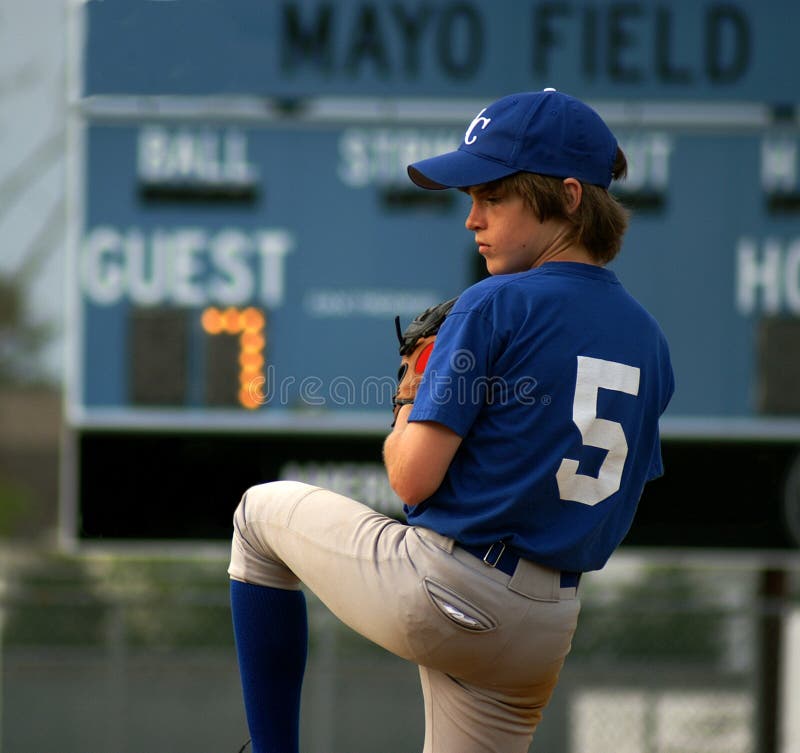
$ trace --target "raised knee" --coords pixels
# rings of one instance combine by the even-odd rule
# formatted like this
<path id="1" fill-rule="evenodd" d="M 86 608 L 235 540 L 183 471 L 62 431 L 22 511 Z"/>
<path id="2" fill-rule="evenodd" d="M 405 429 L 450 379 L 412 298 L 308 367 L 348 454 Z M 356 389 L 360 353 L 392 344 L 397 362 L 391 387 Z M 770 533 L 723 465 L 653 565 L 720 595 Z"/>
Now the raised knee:
<path id="1" fill-rule="evenodd" d="M 262 520 L 271 512 L 275 512 L 277 508 L 292 505 L 298 500 L 318 488 L 301 482 L 288 480 L 272 481 L 250 487 L 243 495 L 234 514 L 234 533 L 240 533 L 247 525 L 249 521 Z"/>
<path id="2" fill-rule="evenodd" d="M 287 528 L 297 501 L 316 488 L 294 482 L 274 482 L 256 485 L 248 489 L 243 496 L 234 514 L 234 527 L 230 564 L 228 571 L 231 578 L 255 584 L 287 589 L 299 588 L 299 580 L 284 563 L 281 555 L 276 548 L 281 530 Z"/>

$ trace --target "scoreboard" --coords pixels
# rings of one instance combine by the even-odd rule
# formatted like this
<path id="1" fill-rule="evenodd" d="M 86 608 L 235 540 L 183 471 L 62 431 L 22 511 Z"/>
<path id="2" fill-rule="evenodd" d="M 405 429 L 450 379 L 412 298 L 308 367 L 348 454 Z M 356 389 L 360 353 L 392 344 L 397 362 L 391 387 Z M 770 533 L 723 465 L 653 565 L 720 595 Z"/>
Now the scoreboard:
<path id="1" fill-rule="evenodd" d="M 88 419 L 112 412 L 115 421 L 159 405 L 181 410 L 165 419 L 180 426 L 184 412 L 215 422 L 210 410 L 243 407 L 260 413 L 259 422 L 286 411 L 310 410 L 321 427 L 337 412 L 380 412 L 384 427 L 394 383 L 394 315 L 408 321 L 427 306 L 456 294 L 469 280 L 466 232 L 454 245 L 452 230 L 461 224 L 454 196 L 441 212 L 441 197 L 421 208 L 399 179 L 400 159 L 425 141 L 453 143 L 451 129 L 385 128 L 274 122 L 261 125 L 165 122 L 138 124 L 91 124 L 86 133 L 87 180 L 101 201 L 87 203 L 87 224 L 78 261 L 79 286 L 84 313 L 83 407 Z M 102 352 L 103 370 L 91 370 L 91 360 Z M 386 167 L 369 152 L 386 148 Z"/>
<path id="2" fill-rule="evenodd" d="M 539 2 L 535 1 L 403 2 L 216 0 L 91 0 L 71 5 L 69 347 L 67 408 L 69 434 L 64 533 L 71 539 L 214 538 L 225 536 L 236 496 L 250 483 L 287 476 L 334 486 L 392 512 L 398 504 L 381 474 L 380 443 L 388 429 L 397 358 L 393 319 L 407 322 L 427 306 L 455 295 L 485 274 L 464 223 L 468 200 L 457 192 L 424 192 L 412 186 L 404 169 L 409 162 L 456 147 L 469 120 L 487 103 L 509 92 L 555 87 L 591 103 L 612 127 L 629 159 L 629 178 L 611 187 L 634 212 L 622 253 L 612 266 L 625 285 L 658 318 L 670 342 L 676 375 L 676 394 L 662 424 L 667 468 L 674 452 L 674 480 L 704 450 L 725 466 L 736 452 L 769 506 L 743 519 L 742 534 L 731 533 L 724 545 L 793 546 L 800 538 L 800 476 L 794 450 L 800 443 L 800 127 L 796 81 L 800 6 L 754 2 Z M 642 525 L 641 543 L 676 539 L 657 518 Z M 706 494 L 737 495 L 749 483 L 740 475 L 717 482 Z"/>

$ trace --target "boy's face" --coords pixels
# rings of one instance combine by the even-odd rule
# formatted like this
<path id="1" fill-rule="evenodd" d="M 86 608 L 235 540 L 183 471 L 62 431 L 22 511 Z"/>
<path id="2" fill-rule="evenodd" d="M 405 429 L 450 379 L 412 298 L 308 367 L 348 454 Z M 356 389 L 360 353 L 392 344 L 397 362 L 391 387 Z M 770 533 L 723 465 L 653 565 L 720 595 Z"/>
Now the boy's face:
<path id="1" fill-rule="evenodd" d="M 486 261 L 488 272 L 493 275 L 526 271 L 535 267 L 547 260 L 550 251 L 557 246 L 564 233 L 564 222 L 552 218 L 542 223 L 518 194 L 503 189 L 495 183 L 468 188 L 466 192 L 472 200 L 472 208 L 465 222 L 466 228 L 474 233 L 479 252 Z"/>

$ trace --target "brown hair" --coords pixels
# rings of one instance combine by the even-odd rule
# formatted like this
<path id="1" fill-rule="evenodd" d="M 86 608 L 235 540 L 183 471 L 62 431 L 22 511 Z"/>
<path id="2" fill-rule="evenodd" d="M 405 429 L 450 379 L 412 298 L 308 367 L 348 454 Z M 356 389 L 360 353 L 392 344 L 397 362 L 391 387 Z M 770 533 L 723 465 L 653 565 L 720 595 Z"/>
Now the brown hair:
<path id="1" fill-rule="evenodd" d="M 579 205 L 573 213 L 568 212 L 569 198 L 563 184 L 564 179 L 526 172 L 519 172 L 480 187 L 482 192 L 509 192 L 520 196 L 542 222 L 552 218 L 565 220 L 570 226 L 569 240 L 584 246 L 598 263 L 605 264 L 613 260 L 620 250 L 623 236 L 628 227 L 629 211 L 603 187 L 582 182 L 582 197 Z M 613 179 L 623 178 L 627 172 L 627 162 L 624 153 L 618 148 L 612 171 Z"/>

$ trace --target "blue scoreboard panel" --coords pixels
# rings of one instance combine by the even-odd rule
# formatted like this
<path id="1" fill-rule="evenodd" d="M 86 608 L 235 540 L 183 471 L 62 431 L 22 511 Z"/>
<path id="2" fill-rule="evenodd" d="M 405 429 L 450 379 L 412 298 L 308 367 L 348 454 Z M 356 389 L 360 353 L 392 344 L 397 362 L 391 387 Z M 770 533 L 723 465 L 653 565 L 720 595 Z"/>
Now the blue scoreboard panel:
<path id="1" fill-rule="evenodd" d="M 175 409 L 168 418 L 180 426 L 183 415 L 201 416 L 213 424 L 218 408 L 257 410 L 260 422 L 275 414 L 313 413 L 313 423 L 323 426 L 334 413 L 378 411 L 385 426 L 394 384 L 395 358 L 394 315 L 407 321 L 427 307 L 459 292 L 469 282 L 472 262 L 466 231 L 456 236 L 463 213 L 462 197 L 441 195 L 428 202 L 405 185 L 400 164 L 410 150 L 432 143 L 457 143 L 457 133 L 445 128 L 283 124 L 252 126 L 147 121 L 141 124 L 91 124 L 86 131 L 86 177 L 97 199 L 89 198 L 78 265 L 84 329 L 82 405 L 88 419 L 110 412 L 123 420 L 158 406 Z M 91 369 L 101 352 L 104 369 Z"/>
<path id="2" fill-rule="evenodd" d="M 634 212 L 623 250 L 612 266 L 625 284 L 660 321 L 671 344 L 678 388 L 663 425 L 666 465 L 681 468 L 699 453 L 752 470 L 752 493 L 772 501 L 774 512 L 747 513 L 730 533 L 723 545 L 786 546 L 800 540 L 800 470 L 794 471 L 795 446 L 800 444 L 800 132 L 794 75 L 800 56 L 791 31 L 800 27 L 800 6 L 775 8 L 749 0 L 737 2 L 397 2 L 320 2 L 91 0 L 72 11 L 72 51 L 68 415 L 76 481 L 67 493 L 68 536 L 82 538 L 213 538 L 227 534 L 228 514 L 246 484 L 290 476 L 333 486 L 391 512 L 398 507 L 380 469 L 380 443 L 388 428 L 397 361 L 394 318 L 407 322 L 427 306 L 455 295 L 486 274 L 464 222 L 468 200 L 457 192 L 424 192 L 412 186 L 404 169 L 410 161 L 456 147 L 469 120 L 490 101 L 509 92 L 553 86 L 590 102 L 609 121 L 629 159 L 629 178 L 611 187 Z M 187 525 L 185 512 L 162 508 L 190 487 L 219 496 Z M 637 543 L 681 543 L 665 533 L 656 501 L 654 519 L 641 523 Z M 131 491 L 108 508 L 101 489 L 122 476 Z M 745 478 L 718 480 L 702 494 L 749 488 Z M 668 475 L 659 488 L 667 504 L 674 504 Z"/>
<path id="3" fill-rule="evenodd" d="M 292 422 L 297 412 L 309 426 L 337 425 L 337 414 L 351 414 L 367 428 L 385 424 L 394 383 L 393 317 L 408 321 L 425 307 L 456 294 L 482 275 L 481 260 L 463 223 L 468 203 L 458 192 L 425 193 L 409 185 L 404 166 L 416 154 L 458 143 L 458 128 L 420 124 L 202 124 L 147 120 L 140 124 L 97 122 L 87 126 L 85 164 L 90 191 L 76 267 L 83 330 L 77 410 L 84 421 L 185 423 L 224 421 L 221 407 L 259 411 L 258 424 Z M 800 311 L 800 244 L 795 185 L 786 183 L 800 146 L 797 133 L 778 126 L 703 133 L 675 126 L 621 127 L 616 131 L 631 160 L 631 177 L 615 188 L 635 210 L 623 252 L 613 267 L 637 297 L 658 317 L 670 338 L 679 384 L 670 411 L 676 432 L 687 419 L 707 420 L 711 432 L 716 418 L 757 416 L 765 400 L 792 401 L 792 396 L 759 394 L 759 332 L 764 319 L 795 317 Z M 766 421 L 752 431 L 777 429 Z"/>

